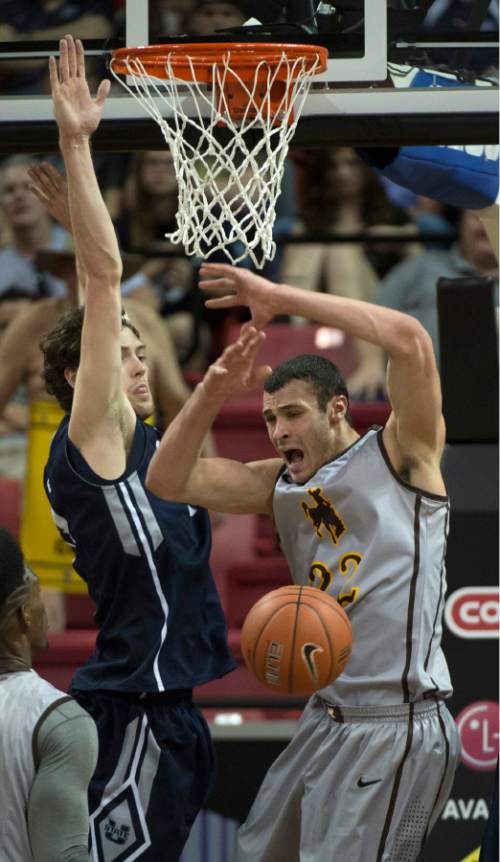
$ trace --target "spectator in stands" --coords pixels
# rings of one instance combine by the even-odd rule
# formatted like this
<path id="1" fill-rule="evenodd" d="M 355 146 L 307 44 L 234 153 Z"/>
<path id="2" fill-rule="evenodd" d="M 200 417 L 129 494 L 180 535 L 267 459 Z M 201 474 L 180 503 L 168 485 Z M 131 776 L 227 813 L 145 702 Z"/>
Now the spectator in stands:
<path id="1" fill-rule="evenodd" d="M 159 151 L 148 151 L 137 154 L 127 181 L 125 204 L 125 210 L 115 224 L 121 248 L 126 251 L 140 249 L 141 251 L 154 249 L 156 242 L 163 248 L 165 244 L 165 234 L 176 229 L 175 215 L 177 210 L 178 190 L 172 155 L 167 148 Z"/>
<path id="2" fill-rule="evenodd" d="M 60 250 L 70 247 L 71 241 L 69 234 L 59 225 L 54 225 L 46 209 L 31 192 L 28 170 L 32 160 L 26 156 L 14 156 L 7 159 L 0 168 L 0 204 L 10 231 L 11 238 L 9 244 L 0 249 L 0 295 L 13 286 L 21 290 L 35 299 L 49 295 L 62 296 L 65 292 L 64 282 L 49 275 L 38 272 L 35 266 L 34 259 L 37 252 L 43 249 Z"/>
<path id="3" fill-rule="evenodd" d="M 26 433 L 29 418 L 24 387 L 19 387 L 5 406 L 3 413 L 0 418 L 0 476 L 20 480 L 24 474 L 26 447 Z M 0 295 L 0 345 L 4 332 L 15 317 L 33 302 L 30 295 L 16 287 L 12 287 Z"/>
<path id="4" fill-rule="evenodd" d="M 38 577 L 26 566 L 20 548 L 7 530 L 0 528 L 0 713 L 2 717 L 0 728 L 0 781 L 2 789 L 2 804 L 0 808 L 0 855 L 3 860 L 71 860 L 75 862 L 90 862 L 88 847 L 89 822 L 87 788 L 97 761 L 97 734 L 93 719 L 74 700 L 39 676 L 32 668 L 33 656 L 47 647 L 47 618 L 41 598 Z"/>
<path id="5" fill-rule="evenodd" d="M 149 7 L 150 37 L 150 42 L 154 43 L 156 37 L 164 35 L 176 35 L 185 33 L 188 29 L 187 24 L 188 19 L 193 10 L 196 0 L 150 0 Z"/>
<path id="6" fill-rule="evenodd" d="M 422 246 L 426 249 L 438 249 L 447 250 L 456 235 L 456 230 L 461 212 L 456 207 L 448 206 L 437 200 L 424 196 L 414 196 L 414 200 L 409 203 L 405 208 L 412 220 L 418 228 L 420 233 L 434 237 L 424 241 Z"/>
<path id="7" fill-rule="evenodd" d="M 165 317 L 179 357 L 184 360 L 193 355 L 197 348 L 207 341 L 207 333 L 203 331 L 201 320 L 202 306 L 195 283 L 193 266 L 185 256 L 182 247 L 173 245 L 164 235 L 173 232 L 177 226 L 175 217 L 178 205 L 178 187 L 171 153 L 167 150 L 143 152 L 137 155 L 128 182 L 126 193 L 127 207 L 115 224 L 121 248 L 126 251 L 139 250 L 143 253 L 148 252 L 152 255 L 139 273 L 154 286 L 154 291 L 149 287 L 134 291 L 133 296 L 149 303 Z M 180 255 L 173 257 L 156 257 L 155 252 L 176 252 Z M 198 358 L 200 366 L 204 367 L 203 349 Z"/>
<path id="8" fill-rule="evenodd" d="M 7 327 L 17 314 L 33 301 L 32 295 L 21 289 L 14 286 L 0 294 L 0 338 Z"/>
<path id="9" fill-rule="evenodd" d="M 108 0 L 39 0 L 4 0 L 0 5 L 0 41 L 20 41 L 55 40 L 64 36 L 69 30 L 81 39 L 105 39 L 111 35 L 113 12 L 113 4 Z M 0 68 L 0 82 L 4 93 L 30 95 L 47 92 L 47 65 L 44 59 L 2 61 Z"/>
<path id="10" fill-rule="evenodd" d="M 376 304 L 404 312 L 416 318 L 431 335 L 436 355 L 439 360 L 439 345 L 437 295 L 436 286 L 439 278 L 457 278 L 475 275 L 498 277 L 498 262 L 483 225 L 476 214 L 465 210 L 461 216 L 458 243 L 446 251 L 427 251 L 410 260 L 403 262 L 394 268 L 383 281 L 375 298 Z M 349 381 L 350 393 L 355 397 L 372 398 L 385 391 L 385 356 L 378 346 L 358 341 L 359 366 Z"/>
<path id="11" fill-rule="evenodd" d="M 382 176 L 380 178 L 388 198 L 398 209 L 403 209 L 418 228 L 420 234 L 433 235 L 429 240 L 421 240 L 424 248 L 435 248 L 447 249 L 455 237 L 457 226 L 461 211 L 455 207 L 445 204 L 440 201 L 424 196 L 420 196 Z"/>
<path id="12" fill-rule="evenodd" d="M 305 202 L 302 221 L 295 228 L 296 233 L 324 234 L 331 233 L 357 234 L 364 232 L 404 232 L 414 237 L 416 230 L 408 216 L 389 202 L 380 180 L 360 159 L 352 148 L 343 147 L 315 151 L 306 174 Z M 338 295 L 371 301 L 376 293 L 379 279 L 397 262 L 415 251 L 415 244 L 394 244 L 318 243 L 289 245 L 285 251 L 280 280 L 295 286 L 313 290 L 321 290 Z"/>
<path id="13" fill-rule="evenodd" d="M 187 23 L 188 31 L 190 35 L 202 36 L 212 34 L 220 30 L 242 26 L 247 17 L 238 4 L 229 0 L 199 0 L 197 7 L 191 15 Z"/>

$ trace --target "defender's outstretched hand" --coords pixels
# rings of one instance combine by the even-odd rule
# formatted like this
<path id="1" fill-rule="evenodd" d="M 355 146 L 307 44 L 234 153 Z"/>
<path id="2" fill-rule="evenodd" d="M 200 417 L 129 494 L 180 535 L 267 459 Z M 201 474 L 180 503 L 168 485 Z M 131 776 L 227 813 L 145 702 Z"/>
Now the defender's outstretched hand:
<path id="1" fill-rule="evenodd" d="M 110 83 L 107 79 L 100 83 L 96 98 L 92 99 L 86 79 L 83 44 L 78 38 L 75 42 L 72 36 L 68 35 L 60 41 L 60 54 L 59 65 L 54 57 L 50 57 L 49 62 L 50 79 L 55 118 L 58 125 L 61 138 L 88 138 L 99 125 L 104 104 L 110 88 Z"/>
<path id="2" fill-rule="evenodd" d="M 228 264 L 203 263 L 200 269 L 200 287 L 204 290 L 218 294 L 218 298 L 208 299 L 205 303 L 208 308 L 221 309 L 244 305 L 248 306 L 252 315 L 251 324 L 257 329 L 261 329 L 278 313 L 273 304 L 273 293 L 276 287 L 272 282 L 245 269 L 232 266 Z"/>
<path id="3" fill-rule="evenodd" d="M 271 368 L 267 366 L 259 366 L 254 368 L 256 354 L 265 337 L 265 333 L 257 331 L 252 325 L 246 325 L 242 329 L 239 337 L 236 342 L 227 347 L 222 354 L 207 371 L 201 385 L 205 391 L 211 398 L 224 399 L 249 393 L 261 385 L 271 372 Z"/>
<path id="4" fill-rule="evenodd" d="M 64 175 L 48 162 L 42 162 L 31 165 L 27 172 L 31 180 L 30 189 L 51 215 L 64 229 L 71 233 L 72 229 L 69 210 L 67 183 Z"/>

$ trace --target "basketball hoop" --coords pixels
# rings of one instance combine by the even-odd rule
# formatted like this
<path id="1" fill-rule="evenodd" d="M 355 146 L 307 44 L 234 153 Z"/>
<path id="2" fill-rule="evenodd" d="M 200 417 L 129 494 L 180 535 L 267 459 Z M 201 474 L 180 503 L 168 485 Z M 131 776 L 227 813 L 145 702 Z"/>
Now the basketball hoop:
<path id="1" fill-rule="evenodd" d="M 234 265 L 248 257 L 260 268 L 275 256 L 276 246 L 272 237 L 276 203 L 280 190 L 286 155 L 314 75 L 326 70 L 328 51 L 324 48 L 312 45 L 256 43 L 195 43 L 118 49 L 113 52 L 110 67 L 115 78 L 136 98 L 159 125 L 173 157 L 178 184 L 177 230 L 165 236 L 173 243 L 182 243 L 187 254 L 205 257 L 211 252 L 222 251 Z M 132 85 L 119 76 L 130 76 Z M 224 126 L 224 136 L 215 132 Z"/>

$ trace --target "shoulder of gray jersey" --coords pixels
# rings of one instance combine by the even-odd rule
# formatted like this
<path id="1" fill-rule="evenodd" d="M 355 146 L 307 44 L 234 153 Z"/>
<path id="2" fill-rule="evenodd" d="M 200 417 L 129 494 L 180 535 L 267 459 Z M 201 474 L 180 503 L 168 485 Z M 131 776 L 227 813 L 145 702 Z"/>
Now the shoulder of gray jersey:
<path id="1" fill-rule="evenodd" d="M 33 733 L 33 755 L 36 768 L 39 764 L 45 749 L 55 747 L 70 751 L 80 751 L 84 757 L 86 752 L 92 759 L 97 749 L 97 732 L 95 724 L 92 718 L 74 699 L 67 695 L 62 695 L 60 699 L 53 702 L 40 717 Z"/>
<path id="2" fill-rule="evenodd" d="M 65 696 L 55 700 L 40 718 L 33 736 L 33 748 L 36 772 L 28 803 L 27 824 L 31 847 L 37 851 L 32 853 L 39 862 L 52 862 L 56 859 L 64 859 L 68 862 L 91 862 L 88 847 L 89 818 L 87 793 L 89 782 L 96 766 L 98 750 L 97 730 L 92 717 L 71 698 Z M 51 818 L 47 818 L 47 810 L 51 811 Z"/>

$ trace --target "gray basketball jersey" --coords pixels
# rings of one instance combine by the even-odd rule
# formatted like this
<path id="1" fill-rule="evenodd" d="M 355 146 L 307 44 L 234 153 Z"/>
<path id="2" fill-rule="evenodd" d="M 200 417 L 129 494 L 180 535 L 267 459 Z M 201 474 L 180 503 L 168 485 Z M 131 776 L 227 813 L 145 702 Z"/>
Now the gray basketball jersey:
<path id="1" fill-rule="evenodd" d="M 429 697 L 448 698 L 452 692 L 448 669 L 440 645 L 442 633 L 442 614 L 446 588 L 444 563 L 449 515 L 448 498 L 423 492 L 402 481 L 391 466 L 383 441 L 381 429 L 373 429 L 333 460 L 322 466 L 310 480 L 302 485 L 293 484 L 285 471 L 276 482 L 273 504 L 276 524 L 295 584 L 314 585 L 335 596 L 348 614 L 353 630 L 353 651 L 344 671 L 335 682 L 321 691 L 320 695 L 333 704 L 351 706 L 392 705 L 417 701 Z"/>
<path id="2" fill-rule="evenodd" d="M 32 670 L 24 672 L 11 673 L 0 676 L 0 785 L 2 789 L 2 804 L 0 808 L 0 859 L 4 862 L 29 862 L 32 858 L 27 825 L 27 805 L 35 775 L 33 740 L 35 729 L 47 710 L 62 701 L 67 700 L 68 696 L 54 687 Z"/>

